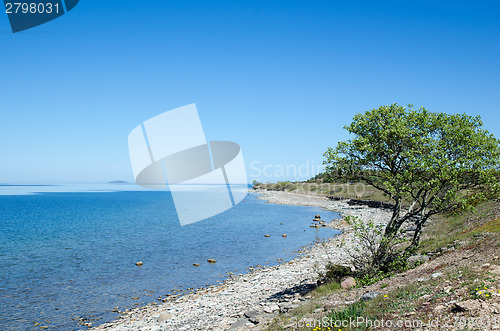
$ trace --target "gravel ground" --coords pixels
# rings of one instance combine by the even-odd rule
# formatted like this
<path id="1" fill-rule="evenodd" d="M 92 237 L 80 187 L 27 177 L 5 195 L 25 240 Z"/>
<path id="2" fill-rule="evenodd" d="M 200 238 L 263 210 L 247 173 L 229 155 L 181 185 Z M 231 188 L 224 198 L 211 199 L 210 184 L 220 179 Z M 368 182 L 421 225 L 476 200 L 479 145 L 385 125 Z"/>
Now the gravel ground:
<path id="1" fill-rule="evenodd" d="M 276 266 L 256 269 L 247 274 L 234 275 L 223 283 L 200 289 L 179 297 L 172 296 L 164 303 L 154 303 L 123 312 L 118 320 L 95 327 L 93 330 L 219 330 L 238 329 L 243 330 L 256 327 L 275 316 L 281 311 L 287 311 L 306 299 L 307 292 L 315 286 L 318 276 L 318 272 L 323 270 L 327 262 L 345 264 L 348 260 L 347 252 L 353 246 L 352 233 L 344 220 L 332 220 L 327 226 L 342 230 L 341 235 L 310 246 L 301 251 L 295 259 Z M 389 211 L 363 206 L 350 206 L 344 201 L 333 201 L 321 196 L 298 194 L 274 191 L 255 191 L 261 194 L 260 198 L 276 204 L 301 205 L 319 207 L 346 215 L 355 215 L 366 221 L 371 220 L 376 224 L 384 224 L 390 217 Z"/>

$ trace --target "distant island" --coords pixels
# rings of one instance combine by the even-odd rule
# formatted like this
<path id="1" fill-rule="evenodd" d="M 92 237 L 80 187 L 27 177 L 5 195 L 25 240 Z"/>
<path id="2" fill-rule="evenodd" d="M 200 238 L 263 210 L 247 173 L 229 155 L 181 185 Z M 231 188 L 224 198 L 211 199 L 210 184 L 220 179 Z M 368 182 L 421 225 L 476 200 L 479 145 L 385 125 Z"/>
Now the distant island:
<path id="1" fill-rule="evenodd" d="M 117 181 L 111 181 L 107 183 L 109 184 L 128 184 L 128 183 L 127 181 L 115 180 Z"/>

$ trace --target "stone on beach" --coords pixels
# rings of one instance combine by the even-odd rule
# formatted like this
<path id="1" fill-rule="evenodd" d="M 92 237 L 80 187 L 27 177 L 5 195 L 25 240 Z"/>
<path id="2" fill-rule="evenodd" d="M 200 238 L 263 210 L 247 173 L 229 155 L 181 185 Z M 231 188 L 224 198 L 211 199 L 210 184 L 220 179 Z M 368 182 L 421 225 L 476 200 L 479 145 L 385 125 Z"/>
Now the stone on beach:
<path id="1" fill-rule="evenodd" d="M 168 312 L 164 312 L 160 314 L 157 319 L 159 323 L 160 322 L 164 322 L 172 318 L 172 314 Z"/>
<path id="2" fill-rule="evenodd" d="M 360 299 L 362 301 L 368 301 L 374 299 L 380 295 L 380 292 L 372 291 L 370 292 L 368 292 L 362 295 Z"/>
<path id="3" fill-rule="evenodd" d="M 264 312 L 270 314 L 276 311 L 280 311 L 278 310 L 280 309 L 278 305 L 274 304 L 273 304 L 269 306 L 265 306 L 263 309 Z"/>
<path id="4" fill-rule="evenodd" d="M 248 320 L 254 324 L 258 324 L 260 322 L 259 317 L 259 312 L 255 310 L 253 310 L 245 313 L 244 316 L 248 318 Z"/>
<path id="5" fill-rule="evenodd" d="M 356 282 L 354 278 L 352 277 L 347 277 L 340 284 L 343 289 L 349 289 L 356 285 Z"/>

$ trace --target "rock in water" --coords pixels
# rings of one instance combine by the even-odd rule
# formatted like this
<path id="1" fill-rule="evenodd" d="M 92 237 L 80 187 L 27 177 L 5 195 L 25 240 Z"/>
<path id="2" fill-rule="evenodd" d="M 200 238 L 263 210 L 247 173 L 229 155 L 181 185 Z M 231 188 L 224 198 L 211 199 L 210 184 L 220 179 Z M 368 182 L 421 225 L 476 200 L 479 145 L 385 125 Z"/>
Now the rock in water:
<path id="1" fill-rule="evenodd" d="M 265 234 L 264 237 L 270 237 L 270 235 L 269 234 Z"/>
<path id="2" fill-rule="evenodd" d="M 344 289 L 349 289 L 357 284 L 354 278 L 352 277 L 346 277 L 341 283 L 341 287 Z"/>
<path id="3" fill-rule="evenodd" d="M 208 259 L 207 262 L 210 263 L 216 263 L 216 260 L 214 259 Z"/>
<path id="4" fill-rule="evenodd" d="M 317 219 L 321 219 L 320 214 L 316 214 L 315 217 Z"/>
<path id="5" fill-rule="evenodd" d="M 143 262 L 141 261 L 139 261 L 134 264 L 137 266 L 142 266 L 143 264 Z"/>
<path id="6" fill-rule="evenodd" d="M 197 267 L 201 265 L 197 263 L 196 263 L 195 263 L 192 265 Z"/>
<path id="7" fill-rule="evenodd" d="M 287 234 L 283 234 L 282 236 L 283 238 L 287 237 Z"/>

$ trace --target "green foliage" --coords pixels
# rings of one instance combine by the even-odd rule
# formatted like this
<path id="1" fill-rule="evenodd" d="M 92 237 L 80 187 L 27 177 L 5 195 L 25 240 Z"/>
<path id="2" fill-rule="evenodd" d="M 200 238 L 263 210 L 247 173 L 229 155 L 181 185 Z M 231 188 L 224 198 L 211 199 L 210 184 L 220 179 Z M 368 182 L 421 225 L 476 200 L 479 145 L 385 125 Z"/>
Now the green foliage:
<path id="1" fill-rule="evenodd" d="M 279 181 L 272 187 L 275 189 L 281 191 L 292 191 L 296 188 L 294 184 L 292 182 L 288 181 Z"/>
<path id="2" fill-rule="evenodd" d="M 349 276 L 353 273 L 349 267 L 336 264 L 328 263 L 326 266 L 326 272 L 323 276 L 324 281 L 329 282 L 333 282 L 340 283 L 343 277 Z"/>
<path id="3" fill-rule="evenodd" d="M 329 295 L 332 293 L 342 289 L 341 286 L 339 282 L 328 282 L 328 283 L 318 286 L 312 293 L 313 296 L 318 297 L 322 296 Z"/>
<path id="4" fill-rule="evenodd" d="M 349 321 L 353 320 L 356 321 L 358 317 L 366 317 L 366 305 L 363 301 L 359 301 L 355 303 L 347 306 L 341 310 L 337 311 L 334 310 L 329 314 L 327 316 L 332 322 L 333 325 L 335 325 L 335 322 L 340 323 L 343 321 Z M 360 328 L 363 330 L 366 328 L 362 327 Z"/>
<path id="5" fill-rule="evenodd" d="M 453 115 L 430 112 L 422 107 L 416 111 L 411 104 L 407 108 L 395 104 L 380 107 L 355 116 L 353 122 L 344 128 L 355 137 L 350 140 L 339 143 L 336 148 L 329 148 L 325 153 L 326 172 L 333 178 L 341 177 L 354 180 L 362 180 L 380 190 L 395 203 L 393 215 L 384 232 L 383 236 L 387 242 L 381 242 L 375 258 L 378 265 L 391 262 L 387 246 L 395 238 L 398 231 L 404 223 L 418 217 L 417 227 L 411 244 L 407 249 L 407 253 L 413 252 L 419 243 L 422 226 L 430 216 L 440 213 L 458 212 L 470 210 L 486 200 L 500 197 L 499 173 L 500 169 L 500 141 L 484 129 L 480 117 L 474 117 L 464 114 Z"/>
<path id="6" fill-rule="evenodd" d="M 390 274 L 388 273 L 383 272 L 379 270 L 372 270 L 372 271 L 368 273 L 364 273 L 360 275 L 356 278 L 358 284 L 362 286 L 369 286 L 378 282 L 386 278 L 390 277 Z"/>
<path id="7" fill-rule="evenodd" d="M 387 255 L 397 255 L 396 250 L 397 246 L 405 241 L 401 232 L 394 236 L 389 238 L 384 236 L 384 225 L 376 224 L 371 221 L 365 222 L 358 217 L 349 215 L 344 218 L 348 225 L 352 228 L 354 236 L 355 244 L 353 248 L 348 253 L 351 258 L 351 262 L 359 273 L 366 275 L 371 279 L 378 270 L 376 260 L 378 250 L 381 245 L 385 246 Z M 405 261 L 401 261 L 397 256 L 391 261 L 390 269 L 392 270 L 401 268 L 401 264 L 405 265 Z"/>
<path id="8" fill-rule="evenodd" d="M 373 184 L 395 200 L 405 199 L 434 210 L 469 209 L 486 198 L 488 194 L 500 190 L 497 175 L 500 168 L 500 141 L 483 129 L 480 117 L 474 117 L 463 114 L 450 115 L 443 113 L 434 113 L 422 108 L 415 110 L 410 104 L 407 108 L 394 104 L 389 106 L 383 106 L 355 116 L 353 122 L 344 128 L 351 134 L 355 135 L 354 139 L 339 143 L 335 149 L 329 148 L 325 154 L 328 172 L 336 172 L 352 178 L 361 178 Z"/>
<path id="9" fill-rule="evenodd" d="M 258 182 L 257 180 L 253 180 L 252 182 L 253 186 L 254 189 L 259 187 L 262 186 L 262 183 Z"/>

